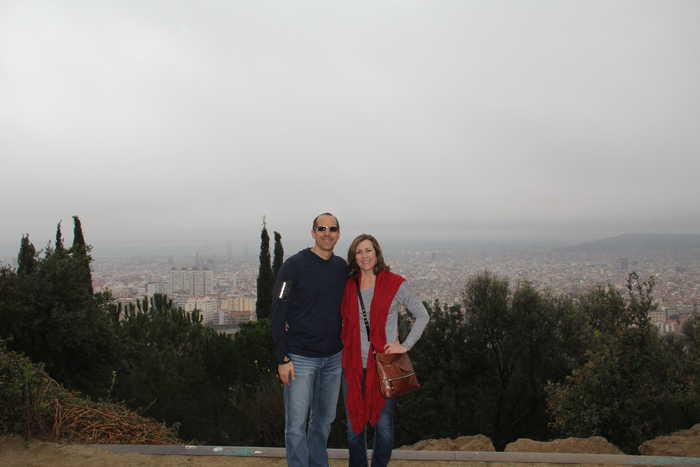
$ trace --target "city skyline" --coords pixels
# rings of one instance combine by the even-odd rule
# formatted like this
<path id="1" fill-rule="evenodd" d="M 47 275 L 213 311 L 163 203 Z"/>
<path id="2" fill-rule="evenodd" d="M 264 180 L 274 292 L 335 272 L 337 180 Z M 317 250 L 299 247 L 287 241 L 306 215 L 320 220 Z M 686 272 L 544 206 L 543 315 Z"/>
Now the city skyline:
<path id="1" fill-rule="evenodd" d="M 641 257 L 658 256 L 661 250 L 677 250 L 691 255 L 686 258 L 696 258 L 700 244 L 700 234 L 656 233 L 627 233 L 608 237 L 579 240 L 565 240 L 546 237 L 511 238 L 507 237 L 479 238 L 453 238 L 435 242 L 428 242 L 400 235 L 378 236 L 386 255 L 400 255 L 408 251 L 438 252 L 442 254 L 452 254 L 457 257 L 479 254 L 499 256 L 513 254 L 533 254 L 538 255 L 550 253 L 559 254 L 566 251 L 580 258 L 589 256 L 593 259 L 600 257 L 601 253 L 594 250 L 607 247 L 618 252 L 613 254 L 609 251 L 604 255 Z M 92 259 L 132 259 L 136 261 L 159 258 L 170 260 L 175 268 L 208 269 L 211 262 L 257 262 L 260 249 L 260 230 L 256 237 L 240 244 L 234 244 L 229 240 L 223 243 L 210 241 L 188 244 L 157 245 L 153 246 L 145 245 L 132 249 L 116 249 L 93 244 L 87 235 L 86 240 L 91 249 Z M 285 257 L 312 246 L 314 242 L 301 240 L 297 236 L 289 240 L 282 232 L 282 243 Z M 0 265 L 15 265 L 20 241 L 14 248 L 10 247 L 0 251 Z M 36 248 L 38 255 L 42 255 L 47 247 L 54 246 L 55 230 L 50 238 L 38 239 L 30 233 L 30 240 Z M 346 236 L 339 241 L 334 250 L 334 254 L 346 258 L 347 249 L 355 235 Z M 72 245 L 72 228 L 68 232 L 64 226 L 62 230 L 64 244 Z M 588 246 L 593 246 L 594 253 L 587 252 Z M 270 238 L 273 231 L 267 226 Z M 270 250 L 275 245 L 270 239 Z"/>
<path id="2" fill-rule="evenodd" d="M 39 1 L 0 3 L 0 152 L 3 164 L 0 257 L 15 257 L 21 236 L 27 232 L 38 249 L 54 238 L 56 223 L 62 219 L 65 238 L 71 239 L 71 215 L 80 215 L 87 239 L 98 255 L 168 254 L 223 249 L 230 240 L 238 253 L 257 251 L 262 217 L 266 216 L 269 229 L 282 232 L 288 253 L 308 245 L 311 219 L 322 211 L 332 211 L 341 219 L 340 255 L 355 234 L 373 232 L 385 244 L 517 243 L 572 244 L 628 233 L 700 233 L 697 178 L 700 167 L 700 66 L 694 44 L 700 42 L 700 4 L 694 1 L 544 2 L 357 2 L 333 5 L 313 1 L 240 4 L 212 1 L 179 5 L 156 0 L 116 5 L 102 1 L 61 4 Z"/>
<path id="3" fill-rule="evenodd" d="M 393 271 L 405 276 L 409 281 L 411 290 L 422 300 L 432 303 L 436 300 L 449 304 L 462 303 L 462 293 L 468 280 L 476 275 L 488 271 L 507 281 L 514 292 L 525 280 L 542 293 L 573 297 L 585 294 L 598 286 L 611 286 L 624 294 L 629 273 L 635 272 L 641 280 L 652 279 L 655 283 L 653 297 L 658 309 L 649 315 L 662 332 L 679 332 L 683 321 L 700 310 L 700 235 L 670 243 L 674 247 L 678 244 L 687 243 L 681 250 L 668 249 L 668 238 L 635 239 L 626 238 L 549 251 L 526 250 L 492 253 L 445 250 L 411 250 L 385 256 Z M 155 293 L 165 294 L 178 306 L 190 311 L 196 308 L 203 313 L 205 323 L 225 325 L 233 332 L 242 321 L 253 319 L 259 265 L 256 257 L 246 261 L 228 261 L 221 258 L 201 258 L 209 270 L 187 268 L 187 258 L 152 258 L 101 258 L 93 262 L 93 285 L 96 291 L 108 290 L 119 303 L 131 303 Z M 197 290 L 195 278 L 189 281 L 176 278 L 184 274 L 189 275 L 208 274 L 209 288 Z M 647 243 L 643 251 L 637 250 L 643 241 Z M 619 248 L 636 243 L 636 248 Z"/>

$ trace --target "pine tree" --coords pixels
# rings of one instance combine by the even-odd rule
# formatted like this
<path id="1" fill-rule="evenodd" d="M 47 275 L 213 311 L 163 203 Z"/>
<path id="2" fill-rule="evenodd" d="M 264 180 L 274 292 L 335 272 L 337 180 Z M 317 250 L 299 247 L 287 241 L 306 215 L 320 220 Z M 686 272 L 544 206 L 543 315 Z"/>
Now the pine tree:
<path id="1" fill-rule="evenodd" d="M 260 263 L 259 272 L 257 280 L 257 290 L 256 313 L 258 319 L 269 318 L 271 313 L 273 281 L 273 275 L 271 265 L 271 260 L 269 248 L 269 236 L 264 219 L 261 235 Z"/>
<path id="2" fill-rule="evenodd" d="M 36 250 L 32 243 L 30 242 L 28 233 L 27 235 L 22 236 L 20 249 L 17 260 L 18 266 L 17 273 L 20 275 L 25 275 L 30 274 L 36 269 Z"/>
<path id="3" fill-rule="evenodd" d="M 277 275 L 283 263 L 284 259 L 284 250 L 282 244 L 281 237 L 281 233 L 274 231 L 274 238 L 275 242 L 274 247 L 273 272 L 274 281 L 273 282 L 277 280 Z"/>
<path id="4" fill-rule="evenodd" d="M 90 266 L 91 258 L 89 255 L 89 247 L 86 245 L 82 229 L 80 220 L 78 216 L 73 216 L 74 224 L 74 235 L 73 244 L 71 250 L 74 259 L 78 260 L 79 268 L 78 274 L 80 279 L 83 283 L 91 295 L 93 292 Z"/>

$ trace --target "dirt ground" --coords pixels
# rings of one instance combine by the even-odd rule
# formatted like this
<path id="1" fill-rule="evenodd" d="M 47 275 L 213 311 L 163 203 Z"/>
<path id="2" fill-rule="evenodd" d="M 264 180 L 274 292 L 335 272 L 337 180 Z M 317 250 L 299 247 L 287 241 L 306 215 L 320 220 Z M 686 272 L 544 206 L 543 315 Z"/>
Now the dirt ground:
<path id="1" fill-rule="evenodd" d="M 167 467 L 215 467 L 219 466 L 240 467 L 286 466 L 286 459 L 234 457 L 226 456 L 184 456 L 125 454 L 114 454 L 104 450 L 87 446 L 55 443 L 33 440 L 26 445 L 23 439 L 16 437 L 0 437 L 0 466 L 7 467 L 125 467 L 129 466 L 146 467 L 162 466 Z M 390 462 L 392 467 L 416 467 L 424 465 L 436 467 L 556 467 L 560 464 L 459 462 L 455 461 L 411 461 L 402 460 Z M 347 460 L 331 460 L 331 467 L 339 467 L 347 465 Z M 574 467 L 570 463 L 567 467 Z"/>

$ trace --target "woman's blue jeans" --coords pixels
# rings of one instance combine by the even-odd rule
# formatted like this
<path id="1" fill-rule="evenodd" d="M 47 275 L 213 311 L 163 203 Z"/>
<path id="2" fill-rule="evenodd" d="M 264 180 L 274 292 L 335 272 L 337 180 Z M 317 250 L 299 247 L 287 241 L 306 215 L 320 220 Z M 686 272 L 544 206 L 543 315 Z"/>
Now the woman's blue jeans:
<path id="1" fill-rule="evenodd" d="M 393 448 L 394 438 L 394 419 L 396 399 L 385 399 L 385 405 L 381 412 L 374 430 L 372 462 L 372 467 L 383 467 L 387 466 L 390 460 Z M 359 433 L 354 432 L 348 415 L 346 402 L 347 439 L 349 452 L 349 467 L 368 467 L 367 448 L 367 426 Z M 347 394 L 347 385 L 344 377 L 343 379 L 343 393 L 345 398 Z"/>
<path id="2" fill-rule="evenodd" d="M 290 385 L 284 387 L 285 425 L 285 442 L 288 466 L 293 467 L 328 467 L 327 443 L 332 423 L 335 419 L 342 369 L 342 350 L 333 356 L 314 358 L 289 353 L 295 372 L 295 378 Z"/>

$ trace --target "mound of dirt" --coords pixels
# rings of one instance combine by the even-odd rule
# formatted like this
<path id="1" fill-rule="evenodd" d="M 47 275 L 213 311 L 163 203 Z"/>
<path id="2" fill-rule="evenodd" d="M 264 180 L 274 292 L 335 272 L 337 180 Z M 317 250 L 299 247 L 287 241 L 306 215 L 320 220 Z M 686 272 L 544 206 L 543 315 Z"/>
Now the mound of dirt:
<path id="1" fill-rule="evenodd" d="M 643 443 L 639 447 L 640 453 L 644 455 L 665 456 L 694 457 L 700 457 L 700 422 L 689 429 L 675 432 L 667 436 L 661 436 Z"/>
<path id="2" fill-rule="evenodd" d="M 456 451 L 495 451 L 493 444 L 489 438 L 481 434 L 472 436 L 463 436 L 453 439 L 431 439 L 418 441 L 412 445 L 403 446 L 398 449 L 407 450 L 433 450 Z"/>
<path id="3" fill-rule="evenodd" d="M 547 442 L 530 440 L 525 438 L 516 440 L 506 446 L 505 451 L 509 452 L 574 453 L 601 454 L 623 454 L 623 452 L 604 438 L 599 436 L 585 438 L 578 438 L 572 437 L 563 439 L 559 439 Z"/>

